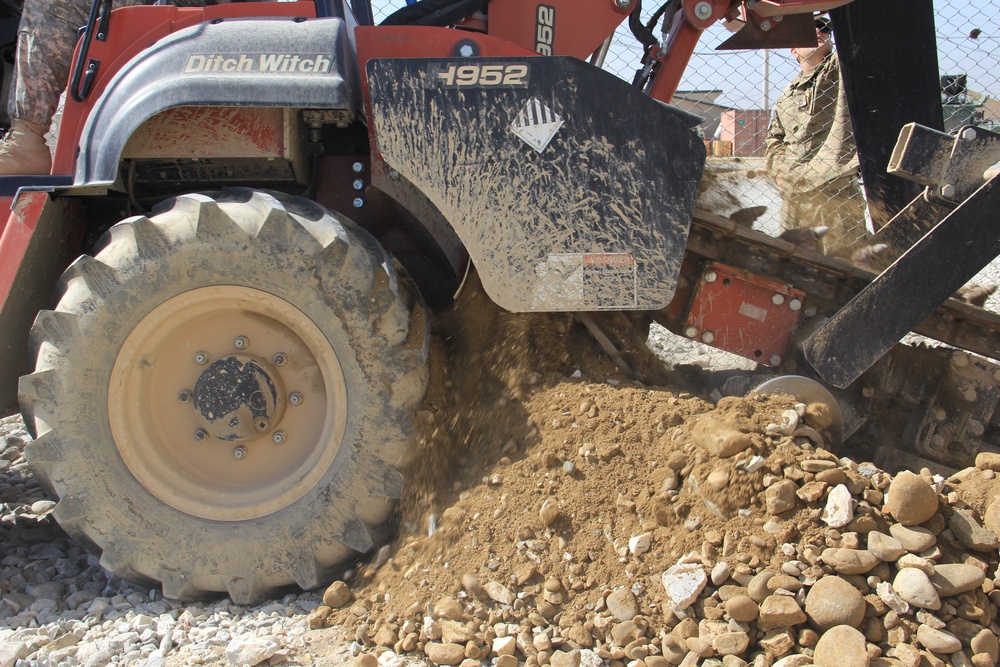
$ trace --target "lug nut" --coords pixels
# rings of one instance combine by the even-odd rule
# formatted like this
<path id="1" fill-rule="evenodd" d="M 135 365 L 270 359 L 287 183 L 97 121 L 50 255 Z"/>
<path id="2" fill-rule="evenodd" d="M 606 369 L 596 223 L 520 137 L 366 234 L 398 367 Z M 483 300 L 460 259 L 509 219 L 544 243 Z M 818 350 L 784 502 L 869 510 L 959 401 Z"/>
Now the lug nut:
<path id="1" fill-rule="evenodd" d="M 300 405 L 302 403 L 303 399 L 302 395 L 297 392 L 292 392 L 289 397 L 289 403 L 294 406 Z"/>
<path id="2" fill-rule="evenodd" d="M 234 346 L 238 349 L 245 349 L 248 345 L 249 342 L 246 336 L 238 336 L 234 341 Z"/>
<path id="3" fill-rule="evenodd" d="M 284 366 L 287 362 L 287 356 L 283 353 L 276 353 L 273 358 L 273 363 L 278 366 Z"/>
<path id="4" fill-rule="evenodd" d="M 707 331 L 702 334 L 701 339 L 703 343 L 709 344 L 713 343 L 715 339 L 714 333 L 710 331 Z"/>
<path id="5" fill-rule="evenodd" d="M 285 432 L 279 430 L 274 433 L 272 437 L 273 441 L 277 444 L 281 444 L 285 441 L 286 437 Z"/>
<path id="6" fill-rule="evenodd" d="M 178 398 L 181 402 L 187 403 L 192 399 L 192 395 L 190 391 L 185 389 L 179 393 Z"/>
<path id="7" fill-rule="evenodd" d="M 693 327 L 689 327 L 685 329 L 684 333 L 686 337 L 693 339 L 697 337 L 698 333 L 697 329 Z"/>
<path id="8" fill-rule="evenodd" d="M 798 299 L 792 299 L 789 303 L 789 309 L 794 312 L 796 312 L 800 310 L 802 306 L 802 302 Z"/>
<path id="9" fill-rule="evenodd" d="M 773 304 L 777 306 L 782 305 L 785 300 L 784 296 L 780 294 L 774 294 L 771 299 Z"/>
<path id="10" fill-rule="evenodd" d="M 203 442 L 207 438 L 208 432 L 204 429 L 197 429 L 194 435 L 195 440 L 199 442 Z"/>
<path id="11" fill-rule="evenodd" d="M 234 448 L 233 455 L 237 460 L 241 460 L 245 458 L 247 454 L 247 451 L 245 447 L 241 445 Z"/>
<path id="12" fill-rule="evenodd" d="M 199 365 L 204 365 L 209 359 L 209 355 L 205 352 L 201 351 L 196 353 L 194 357 L 195 362 Z"/>

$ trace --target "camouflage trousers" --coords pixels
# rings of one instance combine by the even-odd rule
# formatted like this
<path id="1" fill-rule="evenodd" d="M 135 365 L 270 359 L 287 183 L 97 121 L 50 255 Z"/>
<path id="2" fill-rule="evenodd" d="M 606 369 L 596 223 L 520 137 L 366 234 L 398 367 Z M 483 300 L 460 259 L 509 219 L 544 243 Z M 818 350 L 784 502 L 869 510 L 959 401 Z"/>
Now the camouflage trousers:
<path id="1" fill-rule="evenodd" d="M 858 180 L 852 178 L 836 180 L 809 191 L 787 195 L 783 198 L 782 215 L 782 230 L 823 226 L 830 228 L 822 240 L 824 254 L 842 259 L 849 260 L 853 252 L 867 244 L 872 236 L 867 228 L 865 215 L 866 205 Z"/>
<path id="2" fill-rule="evenodd" d="M 10 116 L 39 124 L 47 128 L 56 110 L 60 95 L 66 87 L 73 53 L 78 39 L 78 29 L 86 24 L 91 6 L 90 0 L 24 0 L 17 41 L 14 88 L 9 103 Z M 112 6 L 119 7 L 143 4 L 143 0 L 116 0 Z M 205 1 L 190 0 L 176 4 L 195 6 L 205 5 Z"/>

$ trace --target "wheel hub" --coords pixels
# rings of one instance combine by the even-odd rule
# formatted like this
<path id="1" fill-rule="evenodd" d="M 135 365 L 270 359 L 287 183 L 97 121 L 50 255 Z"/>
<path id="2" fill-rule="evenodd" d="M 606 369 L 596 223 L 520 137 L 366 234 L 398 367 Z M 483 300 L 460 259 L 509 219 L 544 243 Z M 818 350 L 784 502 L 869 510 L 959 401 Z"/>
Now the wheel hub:
<path id="1" fill-rule="evenodd" d="M 280 420 L 284 411 L 285 400 L 280 374 L 265 361 L 247 354 L 233 354 L 213 362 L 199 377 L 194 387 L 193 404 L 203 428 L 213 437 L 223 441 L 243 440 L 268 433 Z"/>
<path id="2" fill-rule="evenodd" d="M 191 515 L 212 520 L 246 520 L 268 515 L 302 498 L 323 478 L 337 456 L 347 423 L 348 400 L 344 376 L 334 347 L 309 316 L 281 297 L 253 288 L 220 284 L 193 289 L 162 302 L 137 324 L 123 343 L 111 375 L 108 410 L 115 442 L 125 464 L 145 489 L 168 505 Z"/>

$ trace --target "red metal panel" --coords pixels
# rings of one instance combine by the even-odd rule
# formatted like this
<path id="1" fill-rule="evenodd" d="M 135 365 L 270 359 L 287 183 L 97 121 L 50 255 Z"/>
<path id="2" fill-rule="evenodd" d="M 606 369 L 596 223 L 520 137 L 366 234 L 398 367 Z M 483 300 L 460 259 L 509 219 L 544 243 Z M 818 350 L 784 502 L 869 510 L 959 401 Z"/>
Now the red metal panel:
<path id="1" fill-rule="evenodd" d="M 705 267 L 697 286 L 684 326 L 684 335 L 766 365 L 777 366 L 784 356 L 791 335 L 797 325 L 805 294 L 787 285 L 711 261 Z"/>
<path id="2" fill-rule="evenodd" d="M 0 210 L 10 213 L 4 223 L 0 237 L 0 310 L 6 301 L 18 272 L 48 195 L 41 192 L 29 192 L 19 196 L 16 207 L 10 212 L 13 197 L 0 197 Z"/>
<path id="3" fill-rule="evenodd" d="M 568 55 L 586 60 L 627 17 L 635 3 L 631 2 L 623 9 L 619 9 L 616 3 L 609 0 L 587 3 L 575 0 L 491 0 L 489 7 L 489 35 L 519 45 L 543 55 Z"/>

